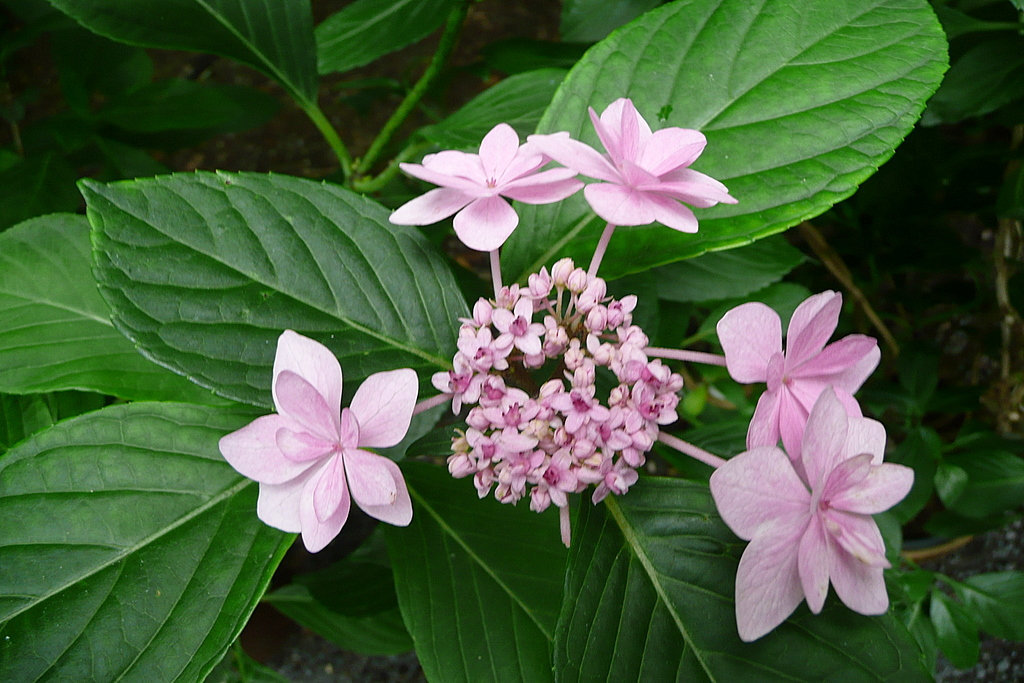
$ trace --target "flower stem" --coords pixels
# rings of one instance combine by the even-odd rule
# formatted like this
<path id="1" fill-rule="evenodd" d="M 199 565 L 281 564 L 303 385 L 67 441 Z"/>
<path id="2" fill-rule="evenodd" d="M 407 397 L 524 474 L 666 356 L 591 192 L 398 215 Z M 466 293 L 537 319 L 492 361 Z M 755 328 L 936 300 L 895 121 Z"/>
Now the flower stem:
<path id="1" fill-rule="evenodd" d="M 420 152 L 429 147 L 429 143 L 417 142 L 408 145 L 396 155 L 378 175 L 365 178 L 352 178 L 352 189 L 357 192 L 366 194 L 375 192 L 381 189 L 396 176 L 400 169 L 399 164 L 417 156 Z"/>
<path id="2" fill-rule="evenodd" d="M 596 276 L 599 267 L 616 226 L 609 222 L 606 226 L 601 236 L 597 245 L 590 265 L 588 271 L 588 275 L 592 277 Z"/>
<path id="3" fill-rule="evenodd" d="M 646 347 L 643 352 L 648 356 L 676 360 L 714 365 L 726 367 L 726 357 L 721 355 L 701 352 L 653 347 Z"/>
<path id="4" fill-rule="evenodd" d="M 355 166 L 356 173 L 364 173 L 368 172 L 392 137 L 437 78 L 453 49 L 468 9 L 469 0 L 459 0 L 452 9 L 448 16 L 438 47 L 424 73 L 415 84 L 383 127 L 366 152 Z"/>
<path id="5" fill-rule="evenodd" d="M 335 154 L 339 162 L 342 174 L 347 180 L 350 176 L 352 171 L 351 158 L 347 149 L 338 134 L 316 102 L 300 99 L 299 103 L 301 107 L 320 132 Z"/>
<path id="6" fill-rule="evenodd" d="M 497 301 L 502 285 L 502 281 L 499 254 L 499 249 L 490 250 L 490 263 L 495 299 Z"/>
<path id="7" fill-rule="evenodd" d="M 712 454 L 690 443 L 664 432 L 659 432 L 658 440 L 670 447 L 703 463 L 716 468 L 724 464 L 726 460 L 718 456 Z"/>
<path id="8" fill-rule="evenodd" d="M 416 404 L 412 414 L 415 415 L 430 409 L 451 400 L 452 395 L 443 393 L 424 400 Z"/>

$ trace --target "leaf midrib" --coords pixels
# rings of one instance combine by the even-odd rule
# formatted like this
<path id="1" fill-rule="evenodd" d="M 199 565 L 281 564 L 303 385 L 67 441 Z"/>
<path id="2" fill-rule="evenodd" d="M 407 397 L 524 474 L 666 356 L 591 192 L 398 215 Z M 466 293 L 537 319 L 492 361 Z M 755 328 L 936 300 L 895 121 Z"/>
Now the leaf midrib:
<path id="1" fill-rule="evenodd" d="M 553 634 L 534 613 L 532 609 L 526 605 L 514 590 L 494 572 L 494 571 L 444 519 L 430 503 L 424 498 L 407 482 L 408 489 L 419 505 L 426 509 L 445 534 L 458 544 L 483 572 L 492 579 L 527 616 L 536 626 L 549 642 L 553 642 Z"/>

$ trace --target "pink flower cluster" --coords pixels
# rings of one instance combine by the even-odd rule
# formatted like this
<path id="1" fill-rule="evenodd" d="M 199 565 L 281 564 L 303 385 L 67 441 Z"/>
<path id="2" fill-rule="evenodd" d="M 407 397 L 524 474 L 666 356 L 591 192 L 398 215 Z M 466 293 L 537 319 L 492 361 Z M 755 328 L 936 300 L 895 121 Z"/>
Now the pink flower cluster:
<path id="1" fill-rule="evenodd" d="M 660 426 L 674 422 L 682 378 L 656 359 L 650 361 L 644 351 L 649 339 L 631 320 L 637 297 L 631 295 L 618 300 L 608 296 L 604 280 L 575 267 L 571 259 L 562 259 L 548 272 L 545 268 L 529 277 L 528 287 L 502 287 L 496 301 L 480 299 L 461 327 L 453 370 L 433 375 L 433 385 L 452 397 L 455 412 L 468 404 L 467 430 L 455 436 L 448 466 L 454 477 L 472 477 L 481 498 L 493 491 L 498 501 L 514 504 L 529 493 L 531 509 L 541 512 L 553 503 L 562 510 L 562 538 L 568 546 L 567 496 L 595 484 L 594 504 L 610 493 L 623 494 L 638 478 L 637 471 L 658 435 Z M 613 386 L 606 396 L 598 394 L 598 377 L 603 374 Z"/>

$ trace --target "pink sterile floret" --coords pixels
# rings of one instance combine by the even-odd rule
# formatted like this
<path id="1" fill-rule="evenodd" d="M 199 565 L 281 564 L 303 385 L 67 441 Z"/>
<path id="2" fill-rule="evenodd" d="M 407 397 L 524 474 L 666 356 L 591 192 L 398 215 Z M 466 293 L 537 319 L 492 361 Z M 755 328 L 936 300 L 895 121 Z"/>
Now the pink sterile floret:
<path id="1" fill-rule="evenodd" d="M 657 360 L 649 361 L 644 352 L 648 337 L 630 319 L 637 300 L 633 295 L 619 300 L 607 296 L 604 281 L 575 267 L 567 258 L 529 278 L 530 288 L 504 287 L 494 301 L 478 300 L 472 319 L 464 319 L 452 371 L 434 374 L 434 387 L 452 395 L 455 412 L 468 404 L 467 431 L 456 435 L 448 465 L 453 477 L 472 477 L 481 497 L 493 492 L 499 501 L 513 504 L 529 493 L 531 509 L 540 512 L 553 504 L 560 509 L 563 542 L 569 543 L 567 495 L 595 485 L 594 503 L 609 494 L 623 494 L 637 479 L 636 468 L 641 467 L 662 426 L 675 420 L 682 379 Z M 615 383 L 607 397 L 597 391 L 599 371 Z M 539 368 L 546 380 L 533 381 L 531 372 Z M 543 315 L 544 324 L 532 322 L 534 315 Z"/>
<path id="2" fill-rule="evenodd" d="M 227 462 L 240 473 L 260 483 L 256 514 L 267 524 L 287 532 L 301 532 L 304 545 L 312 553 L 324 548 L 341 530 L 349 514 L 351 499 L 368 515 L 398 526 L 408 525 L 412 517 L 411 501 L 400 470 L 394 462 L 364 448 L 394 446 L 407 434 L 419 386 L 414 370 L 404 369 L 372 374 L 359 386 L 348 408 L 341 408 L 342 370 L 335 356 L 322 344 L 289 330 L 279 337 L 273 372 L 272 397 L 278 413 L 264 416 L 219 440 L 220 450 Z"/>
<path id="3" fill-rule="evenodd" d="M 840 599 L 854 611 L 870 615 L 883 613 L 889 607 L 882 570 L 889 567 L 882 538 L 872 515 L 885 511 L 905 497 L 913 483 L 914 471 L 901 465 L 882 462 L 886 435 L 881 423 L 866 418 L 849 416 L 834 392 L 826 388 L 813 407 L 804 432 L 800 472 L 783 451 L 773 446 L 757 447 L 738 455 L 715 470 L 710 479 L 711 492 L 723 520 L 739 537 L 750 541 L 742 556 L 736 578 L 736 615 L 739 634 L 744 641 L 756 640 L 784 621 L 805 598 L 812 613 L 821 612 L 830 581 Z"/>
<path id="4" fill-rule="evenodd" d="M 842 295 L 830 290 L 810 297 L 797 307 L 789 324 L 785 352 L 782 345 L 781 322 L 777 313 L 762 303 L 746 303 L 727 312 L 717 325 L 717 334 L 725 352 L 727 368 L 733 379 L 741 383 L 767 382 L 767 388 L 759 400 L 748 430 L 747 448 L 776 445 L 781 437 L 784 446 L 798 468 L 803 432 L 811 409 L 824 389 L 830 385 L 851 416 L 858 417 L 862 414 L 853 395 L 879 363 L 880 353 L 875 339 L 862 335 L 851 335 L 825 346 L 837 326 L 842 303 Z"/>
<path id="5" fill-rule="evenodd" d="M 540 169 L 551 160 L 530 143 L 520 146 L 517 134 L 508 124 L 502 123 L 494 127 L 482 140 L 478 154 L 447 150 L 424 157 L 422 164 L 403 163 L 399 166 L 408 174 L 439 186 L 399 207 L 389 218 L 392 223 L 406 225 L 429 225 L 455 214 L 454 225 L 457 236 L 471 249 L 486 251 L 498 250 L 518 224 L 518 216 L 504 197 L 530 204 L 544 204 L 559 201 L 578 191 L 584 185 L 576 177 L 576 171 L 565 168 Z"/>
<path id="6" fill-rule="evenodd" d="M 698 222 L 692 211 L 681 202 L 700 208 L 711 207 L 718 203 L 737 203 L 722 183 L 689 167 L 701 154 L 706 144 L 705 135 L 695 130 L 671 127 L 652 132 L 629 98 L 620 98 L 609 105 L 599 117 L 592 108 L 588 110 L 594 127 L 608 154 L 603 155 L 584 143 L 572 139 L 567 132 L 529 136 L 528 142 L 559 163 L 602 182 L 586 185 L 584 196 L 598 216 L 615 225 L 646 225 L 655 221 L 682 232 L 697 232 Z"/>

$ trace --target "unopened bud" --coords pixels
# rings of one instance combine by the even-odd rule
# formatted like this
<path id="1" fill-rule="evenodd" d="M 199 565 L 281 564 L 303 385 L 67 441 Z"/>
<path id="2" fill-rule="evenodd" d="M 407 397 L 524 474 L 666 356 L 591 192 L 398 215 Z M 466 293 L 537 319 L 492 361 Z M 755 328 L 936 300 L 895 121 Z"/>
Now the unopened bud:
<path id="1" fill-rule="evenodd" d="M 563 258 L 556 262 L 552 267 L 551 274 L 554 286 L 560 288 L 566 288 L 568 279 L 574 268 L 574 264 L 572 260 L 568 258 Z"/>

